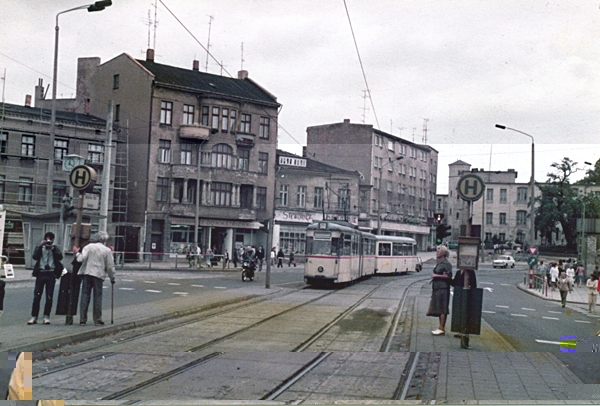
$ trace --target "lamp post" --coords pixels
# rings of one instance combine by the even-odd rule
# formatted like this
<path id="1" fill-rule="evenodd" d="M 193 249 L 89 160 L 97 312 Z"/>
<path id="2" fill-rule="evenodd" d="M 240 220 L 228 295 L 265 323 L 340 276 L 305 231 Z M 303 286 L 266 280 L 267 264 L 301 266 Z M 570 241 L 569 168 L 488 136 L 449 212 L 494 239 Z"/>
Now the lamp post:
<path id="1" fill-rule="evenodd" d="M 377 235 L 381 235 L 382 226 L 381 209 L 381 196 L 382 180 L 383 168 L 379 168 L 380 177 L 379 178 L 378 200 L 378 209 L 377 213 L 378 221 Z M 400 156 L 393 160 L 390 157 L 388 163 L 385 165 L 387 166 L 391 165 L 394 161 L 398 161 L 404 158 L 404 156 Z"/>
<path id="2" fill-rule="evenodd" d="M 101 11 L 113 4 L 111 0 L 102 0 L 94 3 L 81 6 L 59 12 L 56 16 L 55 33 L 54 59 L 53 66 L 52 92 L 51 113 L 50 136 L 50 150 L 51 152 L 48 166 L 47 181 L 46 206 L 46 211 L 49 212 L 52 210 L 53 184 L 54 170 L 54 147 L 55 137 L 56 115 L 57 76 L 58 51 L 59 29 L 58 19 L 60 15 L 69 12 L 83 9 L 87 9 L 90 12 Z"/>
<path id="3" fill-rule="evenodd" d="M 530 191 L 530 218 L 531 222 L 530 227 L 530 233 L 529 238 L 528 245 L 532 245 L 535 244 L 535 221 L 534 223 L 535 213 L 534 206 L 535 200 L 534 196 L 535 188 L 535 179 L 534 174 L 535 168 L 534 164 L 535 160 L 534 137 L 531 135 L 519 130 L 502 125 L 496 123 L 495 127 L 504 130 L 509 130 L 517 132 L 527 136 L 532 140 L 531 149 L 531 168 Z"/>
<path id="4" fill-rule="evenodd" d="M 587 245 L 585 241 L 586 215 L 585 213 L 586 211 L 585 199 L 587 195 L 587 183 L 584 186 L 584 191 L 582 201 L 583 207 L 581 221 L 581 229 L 580 242 L 581 246 L 580 251 L 580 259 L 583 264 L 585 269 L 587 265 L 586 261 L 587 259 Z M 592 166 L 592 163 L 585 161 L 584 164 Z"/>

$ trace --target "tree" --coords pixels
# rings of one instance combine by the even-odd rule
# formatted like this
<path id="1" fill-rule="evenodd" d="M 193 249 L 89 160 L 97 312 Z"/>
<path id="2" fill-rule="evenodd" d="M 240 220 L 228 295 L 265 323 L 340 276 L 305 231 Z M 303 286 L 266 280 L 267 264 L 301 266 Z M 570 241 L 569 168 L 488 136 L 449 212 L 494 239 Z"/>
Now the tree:
<path id="1" fill-rule="evenodd" d="M 576 228 L 576 217 L 579 212 L 580 203 L 576 199 L 576 193 L 569 181 L 571 175 L 579 170 L 576 166 L 577 163 L 566 157 L 559 163 L 554 163 L 550 166 L 555 170 L 547 174 L 548 180 L 543 184 L 537 184 L 541 191 L 541 196 L 536 198 L 537 204 L 535 223 L 536 227 L 548 241 L 552 241 L 552 233 L 556 228 L 557 223 L 560 224 L 568 246 L 575 247 L 577 235 Z"/>

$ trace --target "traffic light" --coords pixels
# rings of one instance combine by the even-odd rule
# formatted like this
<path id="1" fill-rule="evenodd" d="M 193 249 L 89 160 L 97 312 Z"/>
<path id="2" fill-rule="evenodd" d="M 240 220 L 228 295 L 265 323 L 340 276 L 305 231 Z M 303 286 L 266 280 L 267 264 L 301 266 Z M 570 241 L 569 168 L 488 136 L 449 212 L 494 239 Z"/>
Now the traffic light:
<path id="1" fill-rule="evenodd" d="M 442 243 L 443 239 L 451 235 L 450 231 L 451 227 L 452 226 L 448 225 L 441 224 L 437 226 L 436 231 L 436 242 L 438 245 Z"/>
<path id="2" fill-rule="evenodd" d="M 436 213 L 435 215 L 435 219 L 437 224 L 441 224 L 442 219 L 443 221 L 444 215 L 443 213 Z"/>

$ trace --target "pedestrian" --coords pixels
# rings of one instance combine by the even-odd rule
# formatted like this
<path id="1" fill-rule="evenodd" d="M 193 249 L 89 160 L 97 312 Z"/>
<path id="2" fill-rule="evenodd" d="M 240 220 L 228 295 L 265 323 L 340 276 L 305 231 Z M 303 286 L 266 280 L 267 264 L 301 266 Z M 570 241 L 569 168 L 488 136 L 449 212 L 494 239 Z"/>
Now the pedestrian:
<path id="1" fill-rule="evenodd" d="M 271 267 L 275 266 L 275 262 L 276 256 L 275 247 L 273 247 L 270 253 Z"/>
<path id="2" fill-rule="evenodd" d="M 277 268 L 283 268 L 283 261 L 285 256 L 283 252 L 282 248 L 280 248 L 277 254 L 277 259 L 278 261 Z"/>
<path id="3" fill-rule="evenodd" d="M 44 324 L 50 324 L 50 317 L 56 281 L 61 275 L 64 268 L 61 262 L 63 255 L 59 247 L 54 244 L 55 235 L 51 232 L 47 232 L 44 237 L 40 245 L 35 248 L 32 258 L 36 261 L 32 275 L 36 278 L 34 292 L 34 296 L 31 314 L 31 319 L 26 323 L 29 325 L 37 324 L 39 314 L 41 298 L 45 288 L 46 297 L 44 310 L 43 314 L 44 318 Z"/>
<path id="4" fill-rule="evenodd" d="M 102 320 L 102 285 L 107 275 L 109 277 L 111 284 L 115 284 L 115 267 L 113 258 L 110 249 L 104 245 L 109 237 L 107 233 L 101 231 L 92 235 L 88 244 L 80 251 L 79 247 L 74 246 L 72 250 L 76 257 L 76 260 L 82 264 L 79 274 L 82 280 L 82 292 L 80 304 L 80 325 L 84 325 L 87 323 L 88 309 L 90 302 L 92 290 L 93 290 L 93 315 L 94 325 L 101 326 L 105 324 Z"/>
<path id="5" fill-rule="evenodd" d="M 552 291 L 556 291 L 557 282 L 559 275 L 559 273 L 557 265 L 554 261 L 552 264 L 551 262 L 550 275 L 550 279 L 552 286 Z"/>
<path id="6" fill-rule="evenodd" d="M 206 265 L 209 269 L 211 266 L 211 261 L 214 255 L 212 249 L 208 248 L 206 252 L 205 258 L 206 264 Z"/>
<path id="7" fill-rule="evenodd" d="M 295 255 L 293 251 L 291 251 L 289 255 L 289 262 L 288 266 L 292 266 L 293 263 L 294 267 L 296 267 L 295 257 L 294 255 Z"/>
<path id="8" fill-rule="evenodd" d="M 232 260 L 234 268 L 236 268 L 239 260 L 238 255 L 238 250 L 234 248 L 233 251 L 232 256 Z"/>
<path id="9" fill-rule="evenodd" d="M 1 399 L 20 401 L 33 400 L 32 381 L 32 352 L 5 352 L 0 353 L 4 359 L 0 359 L 0 389 L 2 393 Z M 20 402 L 17 404 L 27 404 L 26 402 Z M 4 404 L 3 400 L 1 403 Z"/>
<path id="10" fill-rule="evenodd" d="M 195 263 L 195 267 L 199 269 L 201 266 L 202 251 L 200 245 L 197 245 L 195 249 L 194 255 Z"/>
<path id="11" fill-rule="evenodd" d="M 547 284 L 550 286 L 550 280 L 549 269 L 547 265 L 545 265 L 543 260 L 541 261 L 540 262 L 538 268 L 539 273 L 545 278 Z"/>
<path id="12" fill-rule="evenodd" d="M 582 287 L 581 286 L 585 281 L 585 269 L 582 264 L 579 264 L 576 271 L 576 278 L 578 287 Z"/>
<path id="13" fill-rule="evenodd" d="M 432 331 L 432 335 L 444 335 L 447 316 L 449 313 L 450 289 L 452 281 L 452 266 L 448 260 L 449 256 L 449 251 L 447 247 L 438 245 L 436 253 L 437 263 L 431 276 L 432 280 L 432 294 L 427 316 L 439 317 L 439 325 L 438 329 Z"/>
<path id="14" fill-rule="evenodd" d="M 567 278 L 574 286 L 575 280 L 575 270 L 573 264 L 570 264 L 567 269 L 566 272 Z"/>
<path id="15" fill-rule="evenodd" d="M 223 268 L 227 267 L 228 269 L 229 267 L 230 260 L 229 255 L 227 248 L 224 253 L 224 256 L 223 261 L 224 259 Z"/>
<path id="16" fill-rule="evenodd" d="M 563 308 L 564 308 L 566 304 L 567 294 L 572 291 L 573 287 L 572 283 L 567 277 L 565 272 L 562 272 L 559 279 L 557 283 L 560 292 L 561 298 L 561 303 Z"/>
<path id="17" fill-rule="evenodd" d="M 195 267 L 194 266 L 194 256 L 193 252 L 194 250 L 192 246 L 189 246 L 187 250 L 187 253 L 186 258 L 188 261 L 189 268 Z"/>
<path id="18" fill-rule="evenodd" d="M 590 313 L 595 313 L 595 309 L 598 291 L 598 274 L 593 273 L 587 281 L 586 286 L 588 289 L 588 307 Z"/>
<path id="19" fill-rule="evenodd" d="M 262 271 L 263 262 L 265 257 L 265 253 L 263 247 L 261 246 L 263 245 L 259 246 L 257 251 L 256 254 L 257 262 L 258 266 L 258 270 L 259 272 Z"/>

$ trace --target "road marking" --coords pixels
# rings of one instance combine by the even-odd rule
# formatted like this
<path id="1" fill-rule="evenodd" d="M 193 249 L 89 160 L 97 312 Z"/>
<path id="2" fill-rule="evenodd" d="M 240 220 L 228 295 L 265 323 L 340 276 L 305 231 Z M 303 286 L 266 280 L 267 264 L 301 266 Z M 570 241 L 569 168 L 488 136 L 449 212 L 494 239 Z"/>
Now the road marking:
<path id="1" fill-rule="evenodd" d="M 562 312 L 554 311 L 547 311 L 550 313 L 559 314 L 564 314 Z"/>
<path id="2" fill-rule="evenodd" d="M 480 284 L 484 284 L 493 285 L 495 284 L 491 282 L 480 282 Z"/>
<path id="3" fill-rule="evenodd" d="M 160 293 L 163 291 L 155 290 L 145 290 L 146 292 L 153 293 Z"/>
<path id="4" fill-rule="evenodd" d="M 121 287 L 117 289 L 122 290 L 132 291 L 136 289 L 132 288 Z"/>
<path id="5" fill-rule="evenodd" d="M 509 308 L 509 306 L 501 305 L 495 305 L 495 307 L 502 308 Z"/>
<path id="6" fill-rule="evenodd" d="M 142 281 L 145 283 L 154 284 L 158 282 L 155 281 Z"/>
<path id="7" fill-rule="evenodd" d="M 493 289 L 489 287 L 487 287 L 483 288 L 483 289 L 493 293 Z"/>
<path id="8" fill-rule="evenodd" d="M 168 285 L 175 286 L 179 286 L 182 284 L 178 283 L 168 283 Z"/>
<path id="9" fill-rule="evenodd" d="M 539 343 L 545 344 L 560 345 L 561 343 L 559 342 L 536 339 L 535 341 Z"/>
<path id="10" fill-rule="evenodd" d="M 180 295 L 187 295 L 190 293 L 188 292 L 173 292 L 173 294 Z"/>
<path id="11" fill-rule="evenodd" d="M 559 318 L 551 317 L 542 316 L 543 319 L 552 320 L 560 320 Z"/>
<path id="12" fill-rule="evenodd" d="M 128 282 L 134 282 L 134 280 L 128 279 L 121 279 L 121 281 Z"/>
<path id="13" fill-rule="evenodd" d="M 536 311 L 536 309 L 526 308 L 520 308 L 523 310 L 532 311 Z"/>
<path id="14" fill-rule="evenodd" d="M 482 310 L 482 314 L 483 313 L 495 314 L 497 312 L 491 311 Z"/>
<path id="15" fill-rule="evenodd" d="M 216 286 L 213 288 L 218 289 L 227 289 L 227 287 Z"/>
<path id="16" fill-rule="evenodd" d="M 510 284 L 501 283 L 501 286 L 512 286 L 514 285 Z"/>
<path id="17" fill-rule="evenodd" d="M 204 285 L 190 285 L 193 287 L 204 287 Z"/>
<path id="18" fill-rule="evenodd" d="M 591 323 L 590 321 L 574 320 L 575 322 L 582 323 L 591 324 Z"/>
<path id="19" fill-rule="evenodd" d="M 511 316 L 520 317 L 528 317 L 527 315 L 521 314 L 511 314 Z"/>

